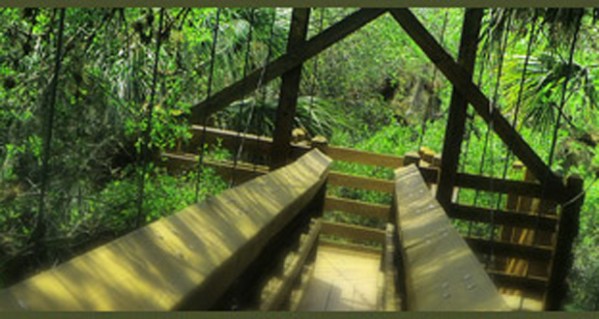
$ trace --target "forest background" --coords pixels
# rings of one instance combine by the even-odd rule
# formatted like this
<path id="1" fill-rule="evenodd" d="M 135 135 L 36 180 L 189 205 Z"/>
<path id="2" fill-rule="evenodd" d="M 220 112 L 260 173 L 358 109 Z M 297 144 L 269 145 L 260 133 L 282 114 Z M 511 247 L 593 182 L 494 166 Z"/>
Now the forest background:
<path id="1" fill-rule="evenodd" d="M 0 9 L 0 149 L 0 287 L 7 286 L 40 269 L 62 261 L 132 230 L 141 223 L 150 222 L 227 188 L 229 184 L 209 169 L 203 169 L 199 188 L 197 171 L 174 177 L 166 173 L 160 153 L 190 138 L 188 115 L 193 104 L 218 91 L 285 52 L 291 12 L 288 8 L 234 9 L 197 8 L 189 9 L 66 9 L 63 14 L 57 9 Z M 485 12 L 474 79 L 541 157 L 552 164 L 552 169 L 564 175 L 578 174 L 584 178 L 586 194 L 575 251 L 575 264 L 568 278 L 571 285 L 567 310 L 599 310 L 599 235 L 596 212 L 599 208 L 599 187 L 594 184 L 599 174 L 597 88 L 599 84 L 598 9 L 492 9 Z M 399 156 L 424 146 L 441 153 L 452 86 L 389 15 L 383 16 L 304 64 L 295 125 L 313 135 L 325 135 L 331 144 Z M 272 136 L 280 82 L 275 80 L 210 118 L 211 126 Z M 470 109 L 466 139 L 460 160 L 460 171 L 502 177 L 504 163 L 516 161 L 503 144 Z M 457 56 L 464 9 L 418 8 L 413 12 L 453 57 Z M 311 12 L 309 37 L 340 20 L 356 9 L 318 8 Z M 391 172 L 358 165 L 336 163 L 335 169 L 358 175 L 389 177 Z M 344 196 L 372 202 L 388 203 L 390 198 L 358 190 L 335 189 Z M 212 148 L 207 156 L 219 159 L 233 158 L 231 152 Z M 332 213 L 325 217 L 334 220 L 347 217 Z M 506 176 L 521 178 L 515 170 L 509 169 Z M 215 28 L 219 37 L 212 53 Z M 239 108 L 239 103 L 252 104 L 252 108 Z M 61 70 L 56 76 L 57 59 Z"/>

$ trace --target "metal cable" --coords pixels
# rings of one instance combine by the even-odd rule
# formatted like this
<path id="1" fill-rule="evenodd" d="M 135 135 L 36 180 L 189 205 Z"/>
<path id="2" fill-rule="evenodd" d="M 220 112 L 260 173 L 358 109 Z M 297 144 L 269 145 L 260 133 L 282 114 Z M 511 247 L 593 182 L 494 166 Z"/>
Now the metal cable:
<path id="1" fill-rule="evenodd" d="M 314 102 L 314 97 L 316 93 L 316 88 L 318 84 L 318 73 L 319 57 L 318 55 L 314 58 L 313 71 L 313 78 L 310 89 L 310 95 L 308 112 L 307 117 L 308 115 L 308 120 L 307 124 L 306 131 L 309 137 L 312 137 L 308 129 L 312 124 L 312 114 Z M 319 34 L 323 31 L 324 21 L 325 12 L 326 8 L 321 8 L 321 12 L 319 20 L 318 33 Z"/>
<path id="2" fill-rule="evenodd" d="M 144 217 L 143 208 L 145 185 L 145 176 L 147 171 L 149 146 L 151 136 L 152 126 L 153 111 L 155 99 L 158 74 L 158 66 L 162 41 L 162 37 L 165 9 L 161 7 L 156 43 L 151 89 L 147 115 L 146 118 L 147 123 L 143 139 L 141 156 L 142 166 L 141 173 L 139 178 L 138 195 L 138 200 L 137 204 L 138 208 L 138 212 L 135 226 L 139 227 L 142 225 Z"/>
<path id="3" fill-rule="evenodd" d="M 42 245 L 41 241 L 46 233 L 46 229 L 45 225 L 46 219 L 45 203 L 49 177 L 51 151 L 54 120 L 56 99 L 59 76 L 61 71 L 64 31 L 65 9 L 60 9 L 59 27 L 57 35 L 57 40 L 55 58 L 54 73 L 50 84 L 48 101 L 44 129 L 44 137 L 40 192 L 38 212 L 35 220 L 35 224 L 30 239 L 34 246 L 34 250 L 38 253 L 41 253 Z"/>
<path id="4" fill-rule="evenodd" d="M 262 85 L 263 78 L 266 72 L 267 67 L 270 62 L 272 54 L 272 48 L 274 40 L 275 30 L 275 24 L 277 17 L 277 13 L 276 8 L 273 7 L 272 22 L 270 26 L 270 31 L 267 48 L 268 48 L 262 72 L 257 85 L 257 89 L 260 89 L 260 100 L 258 104 L 260 108 L 261 118 L 262 125 L 264 122 L 264 111 L 267 98 L 267 90 L 266 85 Z M 258 164 L 257 163 L 257 151 L 252 152 L 252 172 L 256 173 Z M 261 141 L 261 134 L 264 133 L 257 129 L 257 145 L 260 145 Z"/>
<path id="5" fill-rule="evenodd" d="M 243 108 L 246 105 L 245 100 L 246 96 L 243 96 L 238 108 L 238 117 L 237 134 L 236 138 L 239 142 L 234 155 L 231 177 L 229 181 L 229 187 L 231 187 L 235 184 L 237 172 L 237 167 L 239 159 L 242 153 L 245 140 L 245 134 L 242 134 L 243 118 L 242 114 Z M 246 48 L 242 78 L 246 78 L 248 71 L 252 38 L 253 34 L 254 12 L 255 8 L 251 8 L 249 19 L 250 26 L 246 40 Z M 251 123 L 253 110 L 255 103 L 250 104 L 250 113 L 248 117 L 248 120 L 243 131 L 246 132 L 249 125 Z"/>
<path id="6" fill-rule="evenodd" d="M 421 124 L 421 131 L 419 139 L 418 148 L 419 151 L 422 146 L 426 132 L 427 124 L 428 117 L 433 114 L 429 114 L 429 109 L 428 104 L 426 108 L 425 106 L 425 111 L 422 123 Z M 444 44 L 446 29 L 448 22 L 448 17 L 449 9 L 446 8 L 442 28 L 440 35 L 440 43 L 442 47 Z M 435 93 L 435 83 L 436 81 L 438 68 L 434 66 L 433 70 L 433 74 L 431 83 L 433 89 L 432 93 Z"/>
<path id="7" fill-rule="evenodd" d="M 207 130 L 208 119 L 209 115 L 204 115 L 202 123 L 202 131 L 199 149 L 199 157 L 197 165 L 196 173 L 195 192 L 195 202 L 198 202 L 199 198 L 199 194 L 201 187 L 201 178 L 203 174 L 203 165 L 205 154 L 205 149 Z M 219 29 L 220 21 L 221 8 L 218 8 L 216 13 L 214 29 L 213 30 L 213 41 L 211 46 L 210 57 L 210 63 L 208 77 L 207 90 L 207 94 L 206 101 L 211 97 L 213 81 L 215 60 L 216 54 L 216 48 L 218 40 L 218 33 Z"/>

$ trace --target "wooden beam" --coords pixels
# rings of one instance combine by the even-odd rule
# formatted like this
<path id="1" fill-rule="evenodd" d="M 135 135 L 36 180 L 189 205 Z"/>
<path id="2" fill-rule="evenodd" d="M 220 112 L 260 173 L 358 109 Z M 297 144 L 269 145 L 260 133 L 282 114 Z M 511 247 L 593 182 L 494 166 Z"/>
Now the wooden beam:
<path id="1" fill-rule="evenodd" d="M 389 219 L 390 213 L 390 206 L 386 205 L 374 204 L 361 201 L 342 198 L 331 196 L 327 196 L 325 202 L 324 211 L 332 211 L 336 210 L 358 215 L 366 217 L 377 218 L 386 221 Z"/>
<path id="2" fill-rule="evenodd" d="M 531 182 L 515 180 L 506 180 L 499 178 L 489 177 L 463 173 L 456 174 L 455 186 L 462 188 L 474 189 L 479 190 L 498 193 L 512 193 L 515 195 L 526 196 L 561 202 L 567 200 L 567 196 L 563 194 L 548 193 L 543 190 L 543 186 L 535 182 Z M 428 183 L 436 183 L 438 176 L 438 170 L 434 168 L 419 167 L 419 169 L 424 179 Z"/>
<path id="3" fill-rule="evenodd" d="M 13 307 L 9 304 L 1 310 L 107 311 L 128 310 L 163 311 L 177 309 L 208 309 L 260 253 L 272 237 L 298 216 L 299 212 L 309 203 L 325 181 L 332 160 L 315 150 L 290 165 L 237 187 L 225 191 L 200 203 L 192 205 L 173 215 L 159 220 L 15 285 L 6 290 L 11 299 L 19 302 Z"/>
<path id="4" fill-rule="evenodd" d="M 402 157 L 359 150 L 336 146 L 329 145 L 327 151 L 327 156 L 328 156 L 335 160 L 375 166 L 379 166 L 396 169 L 397 168 L 403 166 L 403 159 Z"/>
<path id="5" fill-rule="evenodd" d="M 165 165 L 170 173 L 177 173 L 186 170 L 195 170 L 197 167 L 198 155 L 186 153 L 181 154 L 169 153 L 163 153 L 162 157 L 168 160 Z M 252 164 L 243 162 L 238 162 L 235 169 L 236 173 L 236 184 L 240 184 L 262 175 L 268 173 L 268 167 L 260 165 L 254 167 Z M 224 161 L 204 160 L 203 165 L 214 169 L 219 176 L 226 180 L 230 179 L 233 173 L 233 163 L 230 161 Z"/>
<path id="6" fill-rule="evenodd" d="M 322 234 L 327 235 L 331 235 L 338 236 L 344 238 L 363 242 L 368 241 L 376 242 L 384 245 L 385 239 L 385 232 L 381 230 L 373 228 L 348 224 L 331 222 L 327 221 L 323 221 L 322 226 Z"/>
<path id="7" fill-rule="evenodd" d="M 456 63 L 453 59 L 437 42 L 434 38 L 422 25 L 409 9 L 390 9 L 391 14 L 407 33 L 455 87 L 464 96 L 477 112 L 492 128 L 514 154 L 528 167 L 539 181 L 546 187 L 548 193 L 559 193 L 564 191 L 564 182 L 557 176 L 551 170 L 501 114 L 491 102 L 469 78 L 469 74 L 463 67 Z"/>
<path id="8" fill-rule="evenodd" d="M 286 165 L 290 157 L 291 149 L 290 144 L 297 102 L 303 64 L 299 63 L 297 66 L 282 75 L 282 79 L 273 135 L 273 143 L 271 151 L 271 170 Z M 293 8 L 291 22 L 287 46 L 287 53 L 293 53 L 301 45 L 305 42 L 307 35 L 309 23 L 310 8 Z"/>
<path id="9" fill-rule="evenodd" d="M 192 137 L 184 146 L 181 150 L 195 154 L 200 146 L 203 133 L 206 132 L 205 143 L 207 145 L 217 145 L 220 141 L 222 147 L 228 149 L 236 151 L 242 138 L 244 141 L 244 149 L 255 152 L 262 153 L 270 151 L 272 142 L 272 138 L 264 136 L 259 136 L 252 134 L 239 133 L 231 130 L 227 130 L 210 127 L 205 127 L 197 125 L 192 125 L 191 128 Z"/>
<path id="10" fill-rule="evenodd" d="M 465 240 L 471 248 L 471 249 L 479 254 L 493 254 L 497 256 L 515 257 L 529 260 L 548 261 L 550 260 L 553 253 L 553 249 L 547 246 L 531 245 L 526 245 L 503 241 L 497 240 L 491 241 L 487 239 L 476 237 L 464 237 Z"/>
<path id="11" fill-rule="evenodd" d="M 514 212 L 502 210 L 492 210 L 488 208 L 484 208 L 457 204 L 452 204 L 447 212 L 449 217 L 465 220 L 503 225 L 507 225 L 511 227 L 515 227 L 539 230 L 550 231 L 552 232 L 556 230 L 557 222 L 557 218 L 550 215 L 541 216 L 541 215 L 530 214 L 523 212 Z"/>
<path id="12" fill-rule="evenodd" d="M 452 201 L 453 191 L 465 128 L 467 109 L 468 104 L 466 99 L 461 95 L 460 91 L 454 88 L 452 93 L 442 153 L 442 159 L 439 185 L 437 191 L 437 198 L 440 203 L 447 211 Z M 478 38 L 484 11 L 483 9 L 466 9 L 462 30 L 461 39 L 458 57 L 458 64 L 463 67 L 468 75 L 468 79 L 472 79 L 478 45 Z"/>
<path id="13" fill-rule="evenodd" d="M 373 253 L 378 254 L 382 252 L 381 247 L 373 246 L 369 246 L 364 243 L 357 243 L 343 242 L 338 240 L 325 237 L 321 237 L 319 240 L 319 244 L 318 247 L 326 246 L 334 248 L 349 250 L 357 252 Z"/>
<path id="14" fill-rule="evenodd" d="M 392 193 L 393 189 L 393 182 L 386 180 L 382 179 L 359 176 L 336 172 L 330 172 L 328 182 L 330 185 L 347 187 L 368 190 L 388 193 Z"/>
<path id="15" fill-rule="evenodd" d="M 463 188 L 468 188 L 491 192 L 502 193 L 511 193 L 533 197 L 547 197 L 545 198 L 553 197 L 554 199 L 560 195 L 554 194 L 548 194 L 543 192 L 543 188 L 539 183 L 511 180 L 504 180 L 500 178 L 494 178 L 469 174 L 458 173 L 456 177 L 456 186 Z"/>
<path id="16" fill-rule="evenodd" d="M 489 275 L 497 285 L 503 288 L 507 288 L 524 290 L 528 292 L 532 291 L 535 292 L 540 293 L 544 292 L 547 288 L 548 283 L 547 278 L 542 277 L 532 276 L 525 277 L 494 270 L 488 270 Z"/>
<path id="17" fill-rule="evenodd" d="M 244 78 L 225 88 L 213 95 L 208 99 L 193 106 L 190 118 L 191 123 L 200 123 L 203 118 L 211 114 L 224 108 L 233 102 L 254 91 L 257 87 L 258 83 L 265 84 L 289 71 L 298 65 L 313 57 L 381 15 L 387 11 L 386 9 L 360 9 L 312 38 L 299 47 L 293 52 L 287 53 L 276 59 L 263 68 L 258 69 L 252 72 Z"/>
<path id="18" fill-rule="evenodd" d="M 578 176 L 573 176 L 568 179 L 568 188 L 567 195 L 570 199 L 562 208 L 560 218 L 555 248 L 550 269 L 550 280 L 545 299 L 545 310 L 560 310 L 569 288 L 566 278 L 572 266 L 574 258 L 572 250 L 574 241 L 579 232 L 579 225 L 580 211 L 583 204 L 585 196 L 583 186 L 584 180 Z"/>

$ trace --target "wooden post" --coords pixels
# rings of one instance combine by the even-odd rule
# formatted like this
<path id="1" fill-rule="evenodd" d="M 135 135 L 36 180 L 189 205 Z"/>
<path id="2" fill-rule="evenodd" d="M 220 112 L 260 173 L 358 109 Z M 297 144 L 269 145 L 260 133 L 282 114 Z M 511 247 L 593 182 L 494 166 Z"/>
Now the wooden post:
<path id="1" fill-rule="evenodd" d="M 572 247 L 579 230 L 579 222 L 580 210 L 584 201 L 583 179 L 578 176 L 573 176 L 567 179 L 567 189 L 570 200 L 563 204 L 561 211 L 557 237 L 551 268 L 551 275 L 545 297 L 545 310 L 560 310 L 568 289 L 566 281 L 566 277 L 571 268 L 573 260 Z"/>
<path id="2" fill-rule="evenodd" d="M 323 216 L 325 202 L 326 200 L 326 196 L 328 180 L 328 176 L 321 188 L 315 196 L 310 206 L 312 212 L 311 216 L 315 218 L 319 218 Z M 328 141 L 324 136 L 316 135 L 311 141 L 312 148 L 316 148 L 327 155 Z"/>
<path id="3" fill-rule="evenodd" d="M 275 169 L 285 165 L 290 157 L 291 149 L 290 143 L 296 109 L 298 94 L 301 78 L 303 63 L 301 63 L 289 71 L 283 74 L 278 106 L 276 114 L 275 126 L 273 134 L 273 143 L 271 153 L 271 169 Z M 287 46 L 287 53 L 292 53 L 301 45 L 305 42 L 308 30 L 310 10 L 309 8 L 293 8 L 292 17 Z"/>
<path id="4" fill-rule="evenodd" d="M 464 135 L 468 102 L 454 86 L 452 94 L 442 153 L 443 162 L 442 162 L 438 189 L 437 192 L 437 199 L 444 208 L 448 210 L 452 201 L 453 189 L 457 172 L 462 141 Z M 475 63 L 478 41 L 478 37 L 484 10 L 478 9 L 466 9 L 463 25 L 458 60 L 458 64 L 462 66 L 471 80 Z"/>

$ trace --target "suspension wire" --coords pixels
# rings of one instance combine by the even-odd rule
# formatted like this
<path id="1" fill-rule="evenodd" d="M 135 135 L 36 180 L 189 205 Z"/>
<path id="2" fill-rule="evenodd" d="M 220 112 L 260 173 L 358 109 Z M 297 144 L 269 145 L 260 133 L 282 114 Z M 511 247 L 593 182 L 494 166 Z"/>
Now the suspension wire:
<path id="1" fill-rule="evenodd" d="M 568 83 L 570 79 L 571 72 L 567 72 L 566 77 L 563 83 L 561 100 L 560 103 L 559 111 L 554 128 L 550 151 L 548 158 L 548 166 L 551 167 L 553 162 L 554 154 L 561 120 L 564 107 L 566 103 L 566 94 Z M 582 13 L 578 18 L 575 29 L 572 39 L 570 50 L 569 49 L 568 67 L 571 71 L 573 64 L 573 58 L 580 28 L 581 25 Z"/>
<path id="2" fill-rule="evenodd" d="M 491 113 L 496 112 L 496 107 L 494 107 L 497 102 L 499 98 L 499 91 L 503 69 L 504 57 L 507 44 L 507 40 L 509 33 L 509 28 L 508 31 L 504 33 L 502 41 L 499 49 L 501 53 L 498 58 L 498 67 L 496 75 L 496 79 L 495 84 L 493 90 L 493 96 L 490 102 L 489 107 Z M 493 121 L 490 121 L 486 131 L 482 156 L 479 168 L 479 174 L 483 174 L 484 170 L 484 166 L 487 152 L 489 147 L 490 141 L 489 141 L 493 127 Z M 475 197 L 474 205 L 476 205 L 479 193 L 477 190 Z M 508 29 L 511 23 L 511 15 L 508 19 Z"/>
<path id="3" fill-rule="evenodd" d="M 527 46 L 526 54 L 522 70 L 517 98 L 514 114 L 512 121 L 512 126 L 515 130 L 517 127 L 519 114 L 522 102 L 523 97 L 523 93 L 526 80 L 526 74 L 528 70 L 528 66 L 530 61 L 530 57 L 532 53 L 532 47 L 536 39 L 536 25 L 538 18 L 538 12 L 534 9 L 534 14 L 531 29 Z M 502 176 L 503 179 L 506 179 L 507 171 L 509 166 L 508 162 L 513 154 L 511 150 L 508 147 L 508 156 L 506 162 L 504 166 L 504 170 Z"/>
<path id="4" fill-rule="evenodd" d="M 426 132 L 427 127 L 427 123 L 428 117 L 433 114 L 429 114 L 429 109 L 428 105 L 425 107 L 423 120 L 421 124 L 421 132 L 419 137 L 418 148 L 419 151 L 422 146 Z M 440 45 L 443 46 L 445 41 L 445 37 L 446 29 L 448 23 L 449 9 L 445 8 L 445 13 L 441 31 L 440 36 Z M 438 70 L 435 66 L 433 72 L 431 84 L 432 84 L 432 93 L 436 93 L 435 84 L 437 76 Z"/>
<path id="5" fill-rule="evenodd" d="M 460 161 L 459 170 L 464 171 L 468 158 L 470 146 L 472 131 L 473 131 L 475 111 L 470 109 L 470 113 L 467 116 L 467 123 L 469 124 L 467 128 L 466 139 L 466 143 L 464 153 L 464 160 Z M 485 68 L 485 63 L 481 60 L 479 63 L 479 72 L 477 82 L 479 88 L 482 88 L 483 82 L 483 76 Z M 457 200 L 459 203 L 460 192 L 458 192 L 457 196 Z"/>
<path id="6" fill-rule="evenodd" d="M 500 52 L 498 69 L 496 83 L 495 82 L 494 94 L 492 102 L 489 106 L 492 116 L 494 112 L 499 112 L 497 101 L 499 100 L 499 93 L 502 74 L 505 54 L 511 26 L 512 19 L 512 15 L 508 15 L 507 27 L 503 35 L 502 43 L 500 43 Z M 491 212 L 490 216 L 491 220 L 491 226 L 489 234 L 489 239 L 491 243 L 490 248 L 490 254 L 488 254 L 486 267 L 488 268 L 494 258 L 495 246 L 494 244 L 495 240 L 495 209 L 491 208 Z M 487 133 L 485 139 L 485 145 L 484 149 L 486 149 L 488 144 L 490 156 L 489 157 L 491 177 L 493 177 L 492 174 L 494 165 L 493 142 L 489 141 L 490 133 L 494 125 L 493 121 L 490 122 L 487 128 Z M 493 193 L 494 187 L 493 179 L 489 181 L 490 187 L 490 193 Z M 485 153 L 483 149 L 483 156 L 481 160 L 481 175 L 483 169 Z M 475 199 L 478 195 L 478 191 L 475 195 Z"/>
<path id="7" fill-rule="evenodd" d="M 75 107 L 77 107 L 78 112 L 77 116 L 76 133 L 76 143 L 77 161 L 82 161 L 83 157 L 83 147 L 81 141 L 83 133 L 84 112 L 84 110 L 81 106 L 81 97 L 80 90 L 81 81 L 77 81 L 75 90 Z M 80 168 L 77 172 L 77 208 L 78 214 L 82 214 L 83 209 L 82 208 L 83 197 L 82 182 L 82 171 Z"/>
<path id="8" fill-rule="evenodd" d="M 205 115 L 202 122 L 202 131 L 199 149 L 199 157 L 196 170 L 195 193 L 194 201 L 198 202 L 199 198 L 199 194 L 201 187 L 201 178 L 203 174 L 203 165 L 205 154 L 205 148 L 207 131 L 208 119 L 209 116 Z M 215 60 L 216 56 L 216 48 L 218 40 L 218 34 L 220 22 L 221 8 L 218 8 L 216 13 L 215 24 L 213 28 L 213 39 L 210 52 L 210 61 L 206 96 L 206 100 L 211 98 L 213 81 Z"/>
<path id="9" fill-rule="evenodd" d="M 319 54 L 314 58 L 313 69 L 313 75 L 310 88 L 309 106 L 308 109 L 307 127 L 304 128 L 309 138 L 313 137 L 308 130 L 312 125 L 312 116 L 314 101 L 314 97 L 316 93 L 316 88 L 318 85 L 318 74 L 319 58 Z M 318 35 L 323 31 L 325 13 L 326 8 L 322 7 L 321 10 L 319 19 L 318 30 Z"/>
<path id="10" fill-rule="evenodd" d="M 59 79 L 62 63 L 62 57 L 64 32 L 65 8 L 60 9 L 59 27 L 57 35 L 57 40 L 55 56 L 54 74 L 50 84 L 48 101 L 44 129 L 44 138 L 42 162 L 41 181 L 39 202 L 38 213 L 35 220 L 35 224 L 29 242 L 33 244 L 35 253 L 43 253 L 42 250 L 43 247 L 41 241 L 46 233 L 46 228 L 45 224 L 46 220 L 45 202 L 49 179 L 49 175 L 51 151 L 54 121 L 56 100 Z"/>
<path id="11" fill-rule="evenodd" d="M 512 126 L 516 131 L 519 113 L 522 102 L 522 100 L 527 70 L 530 56 L 532 52 L 532 46 L 536 37 L 536 25 L 538 17 L 538 13 L 535 9 L 533 19 L 528 41 L 525 59 L 523 65 L 519 86 L 514 116 L 512 120 Z M 508 153 L 505 160 L 502 175 L 502 180 L 507 180 L 507 174 L 511 160 L 512 152 L 508 146 Z M 502 193 L 499 193 L 495 207 L 496 211 L 500 209 L 502 200 Z M 522 309 L 524 300 L 524 293 L 520 299 L 519 309 Z M 525 276 L 529 275 L 527 267 Z M 537 220 L 537 224 L 536 229 L 538 226 L 538 217 Z"/>
<path id="12" fill-rule="evenodd" d="M 143 138 L 141 156 L 142 166 L 141 173 L 139 177 L 138 196 L 137 207 L 138 205 L 138 212 L 135 225 L 137 228 L 141 226 L 145 217 L 143 210 L 145 183 L 145 179 L 148 163 L 147 159 L 149 151 L 149 145 L 151 136 L 152 128 L 153 111 L 155 99 L 158 74 L 158 67 L 160 55 L 160 50 L 162 42 L 165 9 L 161 8 L 160 12 L 159 25 L 157 35 L 152 80 L 150 96 L 146 118 L 147 123 Z"/>
<path id="13" fill-rule="evenodd" d="M 265 105 L 267 98 L 267 86 L 262 84 L 263 79 L 272 56 L 273 46 L 275 31 L 275 25 L 277 17 L 277 9 L 273 7 L 272 22 L 270 26 L 268 43 L 267 48 L 267 55 L 263 67 L 262 72 L 258 81 L 257 87 L 260 91 L 259 100 L 258 104 L 260 108 L 259 112 L 260 116 L 258 126 L 261 124 L 265 127 L 264 122 L 264 113 Z M 258 164 L 257 155 L 258 152 L 252 152 L 252 172 L 256 173 Z M 261 144 L 261 137 L 262 133 L 266 133 L 258 130 L 256 135 L 257 137 L 257 145 Z"/>
<path id="14" fill-rule="evenodd" d="M 558 116 L 555 123 L 550 152 L 548 158 L 548 167 L 550 168 L 545 175 L 546 179 L 551 173 L 551 169 L 560 123 L 561 118 L 566 100 L 566 92 L 568 83 L 570 79 L 570 72 L 568 72 L 564 81 Z M 542 210 L 546 209 L 541 204 L 548 190 L 548 186 L 546 183 L 542 189 L 541 198 L 539 201 L 539 206 L 537 210 L 535 226 L 535 232 L 533 236 L 533 245 L 537 245 L 539 240 L 538 231 L 539 220 Z M 568 66 L 571 70 L 573 63 L 573 58 L 581 24 L 582 14 L 578 18 L 572 38 L 571 46 L 569 51 Z M 567 206 L 574 202 L 587 191 L 594 182 L 587 188 L 570 200 L 565 203 L 561 204 L 562 210 Z M 528 262 L 525 272 L 525 277 L 529 277 L 530 266 L 530 262 Z M 524 296 L 522 296 L 520 303 L 522 308 Z"/>
<path id="15" fill-rule="evenodd" d="M 237 130 L 237 134 L 236 138 L 239 142 L 233 160 L 232 174 L 229 183 L 229 187 L 231 187 L 235 184 L 237 172 L 237 167 L 239 159 L 242 153 L 245 140 L 245 133 L 252 120 L 253 109 L 256 103 L 250 103 L 250 111 L 248 115 L 248 119 L 242 134 L 243 120 L 242 111 L 243 113 L 243 108 L 246 104 L 246 96 L 244 96 L 239 104 L 237 116 L 239 117 L 236 130 Z M 253 35 L 254 14 L 255 8 L 251 8 L 250 11 L 249 21 L 250 25 L 246 41 L 246 50 L 245 54 L 242 79 L 246 77 L 248 72 L 252 39 Z"/>

